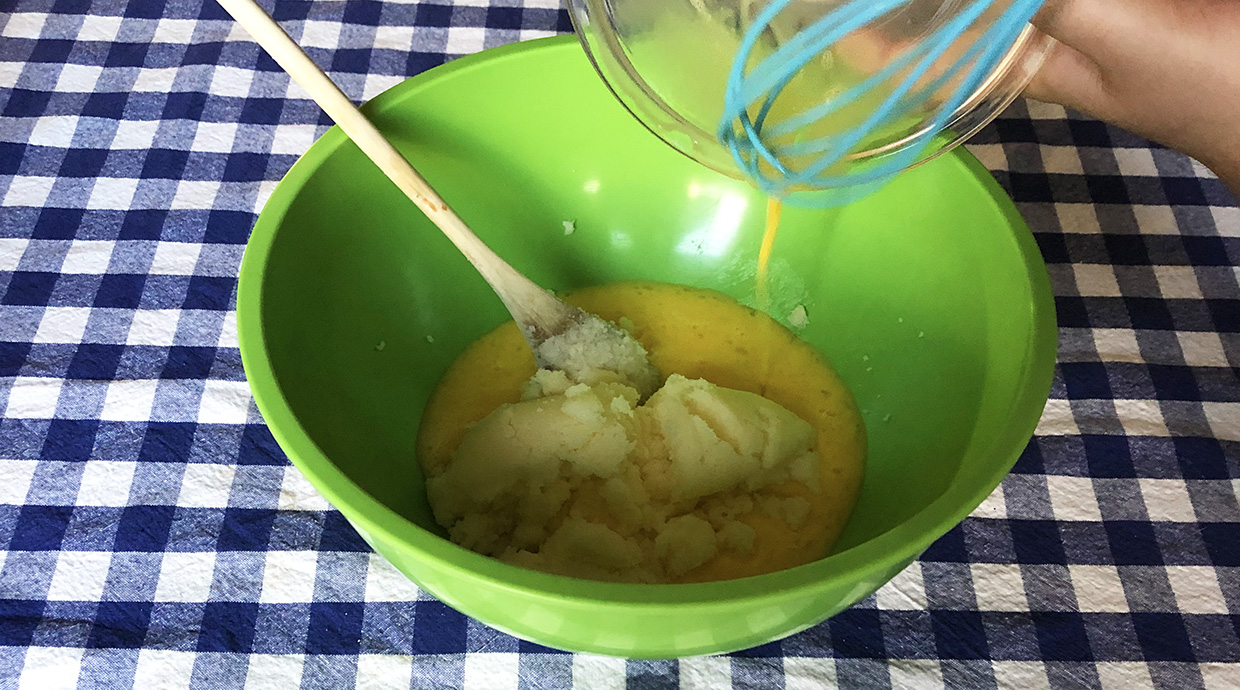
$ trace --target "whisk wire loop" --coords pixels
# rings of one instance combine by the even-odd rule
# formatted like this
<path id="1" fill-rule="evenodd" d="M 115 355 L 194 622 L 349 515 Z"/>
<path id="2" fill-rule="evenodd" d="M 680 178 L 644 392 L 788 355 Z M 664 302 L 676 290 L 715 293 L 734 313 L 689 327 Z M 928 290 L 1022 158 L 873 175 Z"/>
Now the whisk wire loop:
<path id="1" fill-rule="evenodd" d="M 1013 0 L 937 75 L 932 70 L 971 27 L 978 23 L 997 0 L 973 0 L 874 73 L 817 104 L 776 122 L 772 117 L 774 105 L 785 88 L 810 62 L 854 32 L 907 5 L 911 0 L 850 0 L 791 36 L 750 70 L 749 63 L 767 28 L 797 0 L 774 0 L 761 9 L 747 29 L 730 69 L 718 139 L 727 147 L 737 165 L 763 190 L 780 198 L 795 189 L 836 189 L 853 186 L 879 184 L 913 163 L 958 110 L 988 79 L 1045 0 Z M 909 114 L 922 109 L 955 80 L 955 87 L 920 122 L 916 133 L 907 137 L 895 151 L 846 170 L 826 173 L 878 131 L 908 118 Z M 860 124 L 814 139 L 775 144 L 775 138 L 793 136 L 896 79 L 901 79 Z"/>

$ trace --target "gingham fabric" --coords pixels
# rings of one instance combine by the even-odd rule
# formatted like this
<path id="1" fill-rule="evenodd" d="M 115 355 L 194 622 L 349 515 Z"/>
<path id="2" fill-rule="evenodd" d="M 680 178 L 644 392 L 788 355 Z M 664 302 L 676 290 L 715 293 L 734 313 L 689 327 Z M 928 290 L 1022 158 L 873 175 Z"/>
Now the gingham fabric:
<path id="1" fill-rule="evenodd" d="M 1050 402 L 1035 438 L 1008 479 L 978 510 L 872 598 L 802 634 L 736 655 L 643 662 L 560 653 L 500 634 L 428 597 L 376 556 L 285 460 L 251 402 L 239 361 L 234 312 L 236 273 L 249 229 L 274 184 L 330 122 L 211 0 L 8 0 L 0 14 L 0 626 L 0 688 L 569 688 L 1207 688 L 1240 688 L 1240 208 L 1221 184 L 1189 159 L 1060 108 L 1017 103 L 970 146 L 1014 196 L 1049 264 L 1061 329 L 1060 360 Z M 266 6 L 354 98 L 370 98 L 409 75 L 482 48 L 571 30 L 555 0 L 441 0 L 409 2 L 267 0 Z"/>

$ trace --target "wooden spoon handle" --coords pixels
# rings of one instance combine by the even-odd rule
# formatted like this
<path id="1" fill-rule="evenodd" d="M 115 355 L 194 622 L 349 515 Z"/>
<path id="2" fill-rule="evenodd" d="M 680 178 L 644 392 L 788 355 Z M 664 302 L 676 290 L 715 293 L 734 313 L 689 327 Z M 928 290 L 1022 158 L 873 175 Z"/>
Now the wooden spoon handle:
<path id="1" fill-rule="evenodd" d="M 566 320 L 574 318 L 577 311 L 557 299 L 510 266 L 477 237 L 431 186 L 391 144 L 370 121 L 284 30 L 253 0 L 217 0 L 252 37 L 311 97 L 358 147 L 448 238 L 477 269 L 497 293 L 517 322 L 529 324 L 544 332 L 553 333 L 561 331 Z"/>

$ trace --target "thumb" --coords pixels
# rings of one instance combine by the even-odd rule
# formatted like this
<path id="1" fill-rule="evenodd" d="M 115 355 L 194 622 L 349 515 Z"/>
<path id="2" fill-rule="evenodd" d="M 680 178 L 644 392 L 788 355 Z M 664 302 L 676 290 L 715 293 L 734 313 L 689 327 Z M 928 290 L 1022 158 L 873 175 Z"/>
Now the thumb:
<path id="1" fill-rule="evenodd" d="M 1139 65 L 1149 59 L 1149 29 L 1152 18 L 1166 14 L 1166 4 L 1149 0 L 1048 0 L 1032 21 L 1035 27 L 1053 40 L 1043 63 L 1026 90 L 1026 96 L 1039 100 L 1058 103 L 1100 119 L 1114 121 L 1122 116 L 1122 107 L 1115 99 L 1107 77 L 1117 65 Z"/>
<path id="2" fill-rule="evenodd" d="M 1026 97 L 1045 102 L 1056 103 L 1100 119 L 1110 119 L 1113 106 L 1106 89 L 1100 68 L 1093 60 L 1074 48 L 1051 37 L 1048 50 L 1043 62 L 1023 93 Z"/>
<path id="3" fill-rule="evenodd" d="M 1092 56 L 1121 55 L 1141 46 L 1140 37 L 1146 34 L 1150 25 L 1150 17 L 1167 13 L 1165 3 L 1146 0 L 1048 0 L 1030 23 L 1060 43 Z"/>

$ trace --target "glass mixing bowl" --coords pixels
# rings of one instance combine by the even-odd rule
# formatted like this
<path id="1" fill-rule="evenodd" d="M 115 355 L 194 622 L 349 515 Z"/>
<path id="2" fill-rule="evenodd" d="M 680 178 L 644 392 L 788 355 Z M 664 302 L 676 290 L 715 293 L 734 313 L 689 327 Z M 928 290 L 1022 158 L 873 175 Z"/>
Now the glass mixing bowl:
<path id="1" fill-rule="evenodd" d="M 724 108 L 724 92 L 737 48 L 753 19 L 770 0 L 569 0 L 568 5 L 578 36 L 603 81 L 634 116 L 661 139 L 699 163 L 735 178 L 746 178 L 729 149 L 717 137 Z M 999 114 L 1025 87 L 1044 59 L 1050 39 L 1026 25 L 996 66 L 938 127 L 934 118 L 958 82 L 947 81 L 926 103 L 869 134 L 826 173 L 863 170 L 895 156 L 905 156 L 903 167 L 919 164 L 960 144 Z M 772 109 L 770 120 L 800 112 L 879 72 L 977 0 L 913 0 L 861 30 L 853 32 L 805 66 L 783 90 Z M 852 0 L 798 0 L 768 25 L 747 67 L 751 67 L 807 25 Z M 794 134 L 797 140 L 830 135 L 863 122 L 908 72 L 898 70 L 865 97 Z M 970 46 L 1012 0 L 998 0 L 929 68 L 931 77 Z M 870 190 L 795 186 L 787 200 L 847 201 Z"/>

